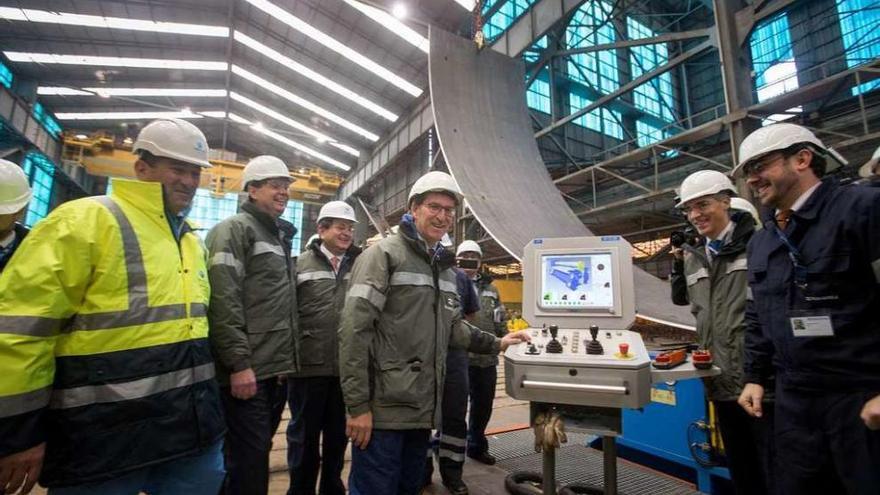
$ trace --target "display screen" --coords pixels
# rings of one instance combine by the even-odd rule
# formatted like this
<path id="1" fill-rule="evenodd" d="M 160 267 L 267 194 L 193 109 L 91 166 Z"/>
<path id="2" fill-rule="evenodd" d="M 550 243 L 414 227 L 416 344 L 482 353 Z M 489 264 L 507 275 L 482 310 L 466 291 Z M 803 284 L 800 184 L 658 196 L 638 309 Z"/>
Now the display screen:
<path id="1" fill-rule="evenodd" d="M 538 305 L 543 309 L 578 310 L 614 308 L 614 288 L 612 254 L 608 252 L 585 254 L 541 254 L 541 281 Z"/>

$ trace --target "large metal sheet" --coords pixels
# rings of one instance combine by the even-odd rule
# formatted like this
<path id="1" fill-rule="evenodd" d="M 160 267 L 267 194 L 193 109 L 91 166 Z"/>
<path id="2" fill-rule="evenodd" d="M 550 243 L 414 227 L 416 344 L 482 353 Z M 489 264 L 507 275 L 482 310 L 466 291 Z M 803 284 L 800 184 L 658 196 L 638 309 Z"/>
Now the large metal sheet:
<path id="1" fill-rule="evenodd" d="M 535 141 L 525 102 L 524 67 L 522 62 L 491 50 L 478 51 L 472 42 L 432 27 L 430 31 L 429 80 L 436 132 L 449 169 L 461 188 L 476 219 L 505 250 L 517 259 L 521 259 L 525 244 L 538 237 L 565 237 L 590 235 L 589 231 L 566 204 L 548 174 Z M 671 304 L 669 285 L 637 268 L 634 272 L 638 315 L 655 320 L 692 327 L 695 321 L 688 309 Z"/>

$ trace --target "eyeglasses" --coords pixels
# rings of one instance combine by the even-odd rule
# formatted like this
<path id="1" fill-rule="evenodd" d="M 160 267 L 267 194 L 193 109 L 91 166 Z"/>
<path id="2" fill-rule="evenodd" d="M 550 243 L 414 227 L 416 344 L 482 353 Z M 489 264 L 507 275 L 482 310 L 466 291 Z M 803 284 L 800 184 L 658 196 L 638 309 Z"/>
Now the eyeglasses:
<path id="1" fill-rule="evenodd" d="M 747 176 L 759 174 L 774 164 L 780 159 L 784 159 L 786 155 L 780 152 L 781 153 L 773 153 L 756 160 L 754 160 L 744 165 L 743 170 L 744 176 L 749 177 Z"/>
<path id="2" fill-rule="evenodd" d="M 439 215 L 442 210 L 445 214 L 450 217 L 456 217 L 456 212 L 455 207 L 445 207 L 441 205 L 434 203 L 429 203 L 424 205 L 432 215 Z"/>
<path id="3" fill-rule="evenodd" d="M 681 207 L 680 210 L 686 216 L 695 211 L 702 213 L 706 211 L 713 205 L 715 200 L 705 199 L 689 205 Z"/>

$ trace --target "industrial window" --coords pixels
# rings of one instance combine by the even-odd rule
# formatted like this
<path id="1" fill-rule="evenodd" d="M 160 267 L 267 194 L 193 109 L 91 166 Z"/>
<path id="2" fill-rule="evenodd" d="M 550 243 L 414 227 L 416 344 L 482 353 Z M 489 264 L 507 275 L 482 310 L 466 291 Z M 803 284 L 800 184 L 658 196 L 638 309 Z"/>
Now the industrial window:
<path id="1" fill-rule="evenodd" d="M 611 12 L 611 6 L 603 1 L 590 0 L 579 7 L 566 31 L 568 49 L 575 49 L 615 42 L 615 34 L 613 26 L 610 20 Z M 573 80 L 590 86 L 596 90 L 605 93 L 611 93 L 619 87 L 618 63 L 615 50 L 603 50 L 595 52 L 576 54 L 570 56 L 568 64 L 568 77 Z"/>
<path id="2" fill-rule="evenodd" d="M 223 220 L 236 214 L 239 200 L 237 193 L 226 193 L 218 196 L 209 190 L 199 188 L 196 192 L 188 218 L 198 225 L 197 234 L 204 239 L 210 229 Z"/>
<path id="3" fill-rule="evenodd" d="M 551 103 L 550 94 L 550 88 L 549 83 L 537 77 L 529 87 L 526 94 L 527 104 L 532 109 L 548 114 L 550 114 L 550 107 Z"/>
<path id="4" fill-rule="evenodd" d="M 9 68 L 0 61 L 0 85 L 2 85 L 9 89 L 11 89 L 13 81 L 13 75 Z"/>
<path id="5" fill-rule="evenodd" d="M 25 218 L 25 225 L 31 227 L 38 221 L 48 215 L 50 207 L 54 182 L 54 174 L 55 168 L 52 162 L 45 156 L 37 152 L 31 152 L 26 154 L 22 163 L 23 169 L 28 177 L 32 191 L 32 198 L 29 204 Z"/>
<path id="6" fill-rule="evenodd" d="M 300 248 L 302 241 L 301 237 L 303 213 L 303 203 L 298 201 L 289 201 L 287 207 L 281 217 L 292 223 L 296 230 L 296 234 L 292 241 L 292 247 L 291 256 L 298 256 L 300 253 Z"/>
<path id="7" fill-rule="evenodd" d="M 636 120 L 637 142 L 640 147 L 645 147 L 672 136 L 668 129 L 661 129 L 651 124 L 645 122 L 641 120 Z M 662 156 L 669 157 L 673 157 L 678 155 L 678 151 L 674 150 L 667 150 L 660 153 Z"/>
<path id="8" fill-rule="evenodd" d="M 542 51 L 547 48 L 547 36 L 545 35 L 539 39 L 530 47 L 523 53 L 523 59 L 527 64 L 536 62 L 540 57 Z"/>
<path id="9" fill-rule="evenodd" d="M 673 110 L 674 92 L 671 72 L 666 72 L 637 87 L 634 91 L 634 103 L 637 108 L 654 116 L 669 122 L 674 121 Z M 633 80 L 668 62 L 669 58 L 668 48 L 667 43 L 630 47 L 630 62 Z M 629 39 L 641 39 L 654 37 L 658 34 L 648 27 L 632 18 L 627 18 L 627 30 Z"/>
<path id="10" fill-rule="evenodd" d="M 854 67 L 868 62 L 880 56 L 880 3 L 876 0 L 840 0 L 837 4 L 838 14 L 848 67 Z M 870 81 L 852 89 L 853 95 L 857 95 L 880 87 L 880 81 Z"/>
<path id="11" fill-rule="evenodd" d="M 598 108 L 590 112 L 575 119 L 574 123 L 595 131 L 600 132 L 617 139 L 623 139 L 623 130 L 621 124 L 621 113 L 604 108 Z M 574 93 L 570 93 L 569 98 L 570 110 L 572 113 L 589 105 L 593 102 L 588 99 Z"/>
<path id="12" fill-rule="evenodd" d="M 491 40 L 502 34 L 507 29 L 523 14 L 524 14 L 536 0 L 488 0 L 483 5 L 483 10 L 484 14 L 493 8 L 497 3 L 504 3 L 489 18 L 484 20 L 484 33 L 487 39 Z"/>
<path id="13" fill-rule="evenodd" d="M 62 128 L 58 123 L 44 108 L 41 103 L 37 102 L 33 106 L 32 110 L 33 116 L 44 128 L 47 132 L 57 139 L 61 136 Z"/>
<path id="14" fill-rule="evenodd" d="M 793 52 L 788 20 L 786 14 L 782 13 L 759 24 L 753 32 L 750 38 L 750 44 L 757 96 L 759 102 L 765 101 L 777 96 L 799 88 L 796 63 Z M 764 124 L 781 121 L 793 117 L 795 113 L 800 112 L 803 108 L 799 106 L 788 109 L 789 113 L 772 115 L 764 120 Z"/>

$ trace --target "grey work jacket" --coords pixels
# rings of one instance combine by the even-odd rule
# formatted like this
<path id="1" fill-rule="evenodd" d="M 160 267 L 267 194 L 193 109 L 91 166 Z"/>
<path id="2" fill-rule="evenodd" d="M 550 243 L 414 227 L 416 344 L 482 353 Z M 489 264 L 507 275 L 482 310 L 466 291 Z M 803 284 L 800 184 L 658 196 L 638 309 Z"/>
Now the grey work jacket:
<path id="1" fill-rule="evenodd" d="M 353 417 L 372 411 L 374 429 L 423 429 L 439 427 L 447 348 L 451 347 L 498 353 L 500 340 L 462 321 L 452 264 L 455 257 L 441 249 L 432 258 L 422 240 L 418 240 L 411 223 L 403 222 L 399 233 L 384 239 L 364 252 L 355 262 L 340 326 L 340 378 L 347 410 Z"/>
<path id="2" fill-rule="evenodd" d="M 299 256 L 297 264 L 297 289 L 299 324 L 301 332 L 300 355 L 301 359 L 299 371 L 290 375 L 298 377 L 339 376 L 337 335 L 340 317 L 351 274 L 351 268 L 355 260 L 361 252 L 360 248 L 353 246 L 348 249 L 340 264 L 338 272 L 334 273 L 330 261 L 321 250 L 321 240 L 319 239 L 309 245 L 304 253 Z"/>
<path id="3" fill-rule="evenodd" d="M 677 304 L 689 304 L 696 319 L 697 334 L 700 347 L 711 351 L 715 364 L 721 368 L 722 375 L 704 380 L 708 398 L 712 400 L 731 401 L 738 398 L 743 386 L 743 346 L 745 327 L 744 319 L 748 284 L 746 246 L 754 231 L 754 222 L 751 216 L 746 214 L 734 216 L 735 225 L 731 239 L 710 262 L 702 246 L 695 248 L 685 244 L 683 268 L 680 262 L 673 272 L 671 279 Z"/>
<path id="4" fill-rule="evenodd" d="M 297 229 L 283 219 L 276 220 L 247 201 L 242 206 L 242 212 L 219 223 L 209 232 L 206 241 L 209 251 L 209 277 L 212 289 L 209 311 L 210 340 L 217 363 L 218 379 L 222 385 L 228 383 L 229 374 L 252 368 L 258 380 L 288 373 L 297 369 L 299 336 L 296 321 L 297 308 L 295 279 L 296 267 L 291 255 L 291 240 Z"/>

